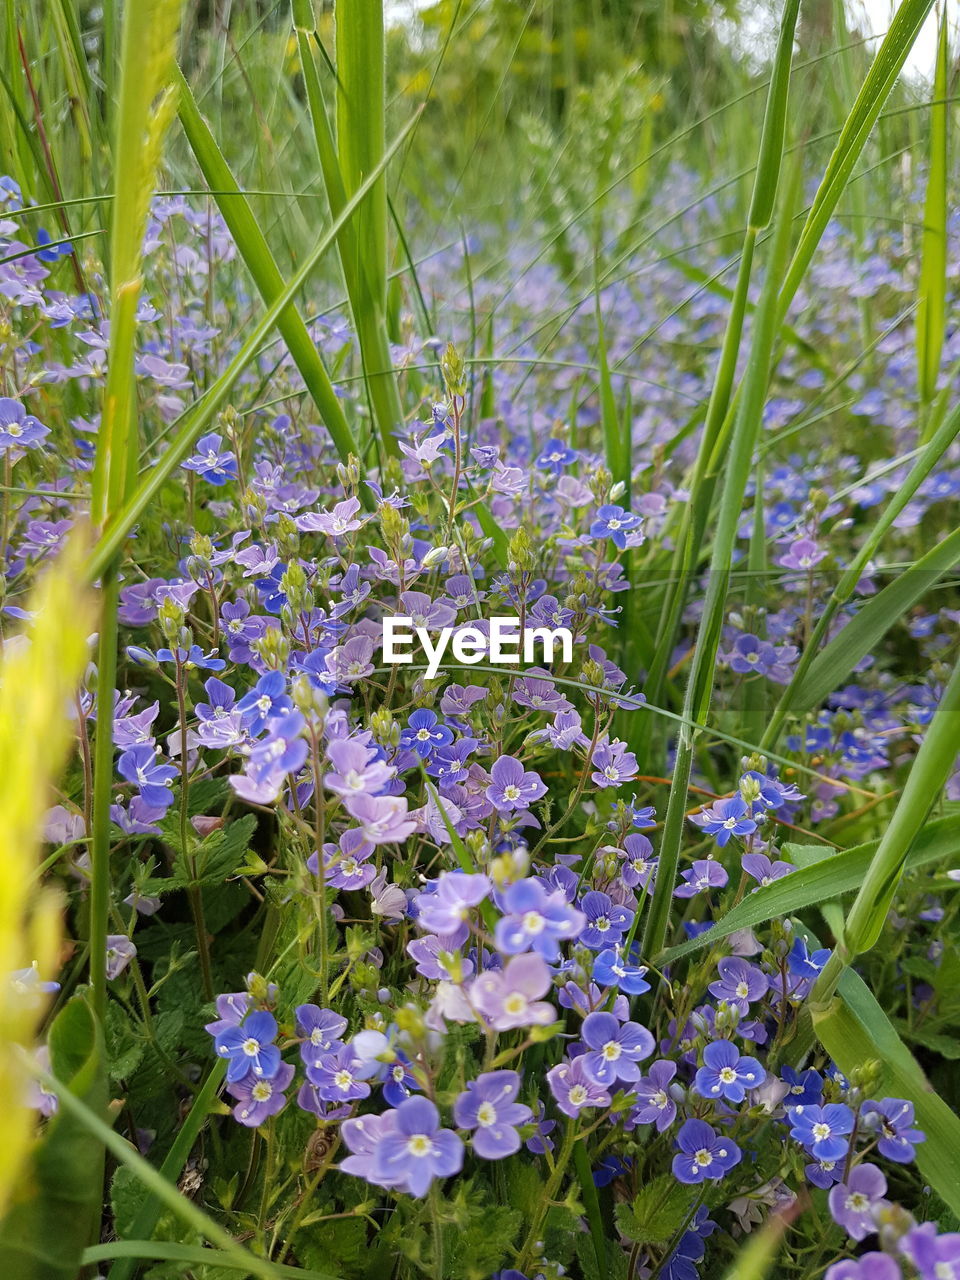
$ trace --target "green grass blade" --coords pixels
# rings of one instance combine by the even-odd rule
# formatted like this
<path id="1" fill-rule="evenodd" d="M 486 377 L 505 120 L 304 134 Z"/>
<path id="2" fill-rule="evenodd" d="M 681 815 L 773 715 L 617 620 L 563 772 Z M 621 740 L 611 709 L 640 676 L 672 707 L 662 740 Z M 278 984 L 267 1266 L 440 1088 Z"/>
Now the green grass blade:
<path id="1" fill-rule="evenodd" d="M 656 963 L 670 963 L 682 957 L 715 945 L 737 930 L 756 927 L 772 919 L 791 915 L 860 889 L 881 842 L 875 840 L 835 854 L 825 846 L 787 845 L 783 851 L 785 858 L 797 862 L 802 858 L 807 863 L 789 875 L 758 888 L 729 911 L 706 932 L 662 953 Z M 955 855 L 960 839 L 960 814 L 926 823 L 910 848 L 905 865 L 906 870 L 922 870 L 933 867 Z"/>
<path id="2" fill-rule="evenodd" d="M 766 750 L 774 744 L 787 717 L 793 709 L 803 710 L 813 702 L 805 703 L 797 694 L 807 680 L 818 657 L 819 647 L 840 607 L 852 597 L 859 581 L 890 528 L 956 439 L 960 431 L 960 406 L 948 416 L 940 416 L 947 403 L 946 387 L 934 404 L 930 422 L 934 423 L 941 418 L 933 436 L 917 455 L 909 473 L 871 528 L 855 558 L 844 572 L 822 610 L 810 639 L 801 655 L 790 681 L 783 691 L 762 739 L 761 747 Z M 849 671 L 841 675 L 833 666 L 834 654 L 821 669 L 823 682 L 830 683 L 822 696 L 831 691 Z M 903 614 L 890 614 L 890 624 Z M 854 661 L 854 665 L 863 656 L 862 652 Z"/>
<path id="3" fill-rule="evenodd" d="M 919 302 L 916 324 L 918 388 L 921 401 L 926 404 L 935 398 L 946 325 L 947 267 L 947 174 L 948 152 L 948 48 L 946 11 L 941 15 L 932 104 L 930 110 L 929 157 L 922 243 L 922 262 L 919 285 Z"/>
<path id="4" fill-rule="evenodd" d="M 156 1197 L 191 1230 L 197 1233 L 235 1261 L 239 1269 L 260 1280 L 277 1280 L 278 1272 L 275 1264 L 246 1250 L 220 1224 L 210 1217 L 197 1205 L 173 1186 L 126 1141 L 112 1129 L 89 1107 L 60 1081 L 50 1074 L 33 1068 L 46 1087 L 56 1093 L 61 1109 L 80 1122 L 86 1131 L 98 1139 L 119 1162 L 127 1166 L 146 1189 Z M 326 1275 L 322 1280 L 336 1280 Z"/>
<path id="5" fill-rule="evenodd" d="M 923 1130 L 927 1139 L 916 1147 L 916 1163 L 923 1177 L 956 1215 L 960 1215 L 960 1175 L 956 1155 L 960 1148 L 960 1120 L 943 1099 L 934 1091 L 919 1065 L 899 1036 L 883 1009 L 858 974 L 849 969 L 842 977 L 836 996 L 825 1009 L 813 1012 L 813 1026 L 816 1037 L 845 1074 L 868 1060 L 879 1064 L 880 1076 L 875 1095 L 902 1098 L 913 1103 L 917 1127 Z"/>
<path id="6" fill-rule="evenodd" d="M 778 321 L 784 318 L 805 276 L 821 238 L 835 210 L 846 185 L 922 26 L 933 5 L 933 0 L 903 0 L 893 18 L 840 134 L 809 212 L 782 285 L 778 307 Z"/>
<path id="7" fill-rule="evenodd" d="M 385 155 L 385 62 L 383 0 L 338 0 L 335 10 L 337 89 L 336 94 L 337 151 L 345 194 L 352 197 L 369 174 L 377 170 Z M 372 187 L 369 200 L 359 207 L 354 219 L 354 249 L 356 259 L 344 273 L 348 284 L 353 277 L 357 294 L 352 301 L 365 375 L 384 450 L 392 456 L 400 455 L 393 431 L 405 421 L 396 376 L 393 370 L 387 326 L 387 282 L 388 260 L 386 179 L 384 175 Z"/>
<path id="8" fill-rule="evenodd" d="M 213 1065 L 202 1088 L 193 1101 L 189 1112 L 178 1130 L 172 1145 L 159 1170 L 160 1176 L 175 1188 L 202 1129 L 216 1101 L 218 1090 L 225 1074 L 226 1063 L 219 1059 Z M 163 1209 L 163 1201 L 148 1191 L 131 1224 L 130 1231 L 133 1238 L 149 1238 L 155 1230 Z M 137 1267 L 132 1257 L 119 1257 L 109 1270 L 109 1280 L 130 1280 Z"/>
<path id="9" fill-rule="evenodd" d="M 247 200 L 222 154 L 211 131 L 201 115 L 191 90 L 178 68 L 176 74 L 180 92 L 179 115 L 185 134 L 204 177 L 264 302 L 269 306 L 283 294 L 285 282 Z M 361 455 L 323 362 L 296 305 L 292 302 L 277 317 L 277 326 L 343 461 Z M 369 505 L 369 494 L 365 487 L 360 491 Z"/>
<path id="10" fill-rule="evenodd" d="M 94 580 L 121 550 L 133 525 L 143 514 L 188 452 L 196 439 L 225 405 L 238 378 L 258 353 L 263 342 L 333 243 L 340 228 L 363 200 L 417 121 L 414 116 L 391 143 L 379 165 L 351 198 L 340 217 L 335 219 L 275 301 L 268 306 L 220 377 L 197 403 L 181 417 L 179 430 L 162 456 L 157 460 L 99 539 L 87 564 L 87 575 Z"/>
<path id="11" fill-rule="evenodd" d="M 860 660 L 868 654 L 897 621 L 903 618 L 909 609 L 926 595 L 937 580 L 954 569 L 960 559 L 960 530 L 955 530 L 918 560 L 898 574 L 886 587 L 869 599 L 812 661 L 806 676 L 791 693 L 789 706 L 791 711 L 801 713 L 816 705 L 846 679 Z"/>
<path id="12" fill-rule="evenodd" d="M 711 553 L 708 585 L 684 698 L 683 713 L 688 724 L 681 729 L 661 844 L 660 867 L 643 936 L 643 955 L 654 955 L 662 949 L 668 924 L 685 821 L 685 813 L 696 738 L 708 715 L 716 661 L 726 609 L 726 598 L 738 528 L 760 427 L 777 329 L 775 318 L 778 285 L 788 250 L 795 190 L 799 177 L 799 166 L 789 182 L 772 239 L 768 264 L 730 446 Z M 788 62 L 792 47 L 792 36 L 782 49 Z M 796 9 L 788 8 L 784 21 L 796 19 Z"/>
<path id="13" fill-rule="evenodd" d="M 609 367 L 606 340 L 598 287 L 595 310 L 598 339 L 598 362 L 600 370 L 600 382 L 599 386 L 602 434 L 604 440 L 606 464 L 614 483 L 621 482 L 626 484 L 629 478 L 630 462 L 629 447 L 625 448 L 619 423 Z"/>
<path id="14" fill-rule="evenodd" d="M 214 1267 L 251 1274 L 249 1259 L 239 1257 L 221 1250 L 168 1242 L 141 1240 L 122 1240 L 91 1247 L 84 1252 L 83 1261 L 85 1265 L 121 1258 L 143 1260 L 171 1261 L 189 1264 L 191 1268 L 199 1266 Z M 279 1280 L 336 1280 L 330 1273 L 270 1262 L 268 1275 Z"/>

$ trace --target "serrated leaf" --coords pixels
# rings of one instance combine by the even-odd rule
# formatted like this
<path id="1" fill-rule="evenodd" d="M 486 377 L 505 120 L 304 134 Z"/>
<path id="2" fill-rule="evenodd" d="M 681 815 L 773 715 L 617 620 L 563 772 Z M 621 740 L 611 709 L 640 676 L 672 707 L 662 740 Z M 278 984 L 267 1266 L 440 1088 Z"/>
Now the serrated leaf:
<path id="1" fill-rule="evenodd" d="M 689 1188 L 678 1182 L 667 1172 L 657 1177 L 645 1185 L 631 1204 L 619 1204 L 615 1211 L 618 1228 L 631 1241 L 651 1245 L 667 1243 L 680 1228 L 690 1213 L 691 1205 L 691 1193 Z"/>

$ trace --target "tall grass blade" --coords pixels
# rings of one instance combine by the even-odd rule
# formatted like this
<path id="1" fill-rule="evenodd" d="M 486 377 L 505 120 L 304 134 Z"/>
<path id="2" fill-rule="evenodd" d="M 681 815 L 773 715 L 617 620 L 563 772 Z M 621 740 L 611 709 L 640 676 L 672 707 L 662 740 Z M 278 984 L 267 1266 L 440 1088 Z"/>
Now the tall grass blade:
<path id="1" fill-rule="evenodd" d="M 142 247 L 152 195 L 156 186 L 164 138 L 177 108 L 170 81 L 180 8 L 179 0 L 145 0 L 125 9 L 121 77 L 114 159 L 115 180 L 110 239 L 109 272 L 111 299 L 108 367 L 92 482 L 91 515 L 95 528 L 101 533 L 124 502 L 133 486 L 139 461 L 135 361 L 137 310 L 142 284 Z M 90 907 L 90 968 L 94 1012 L 102 1023 L 106 1009 L 106 945 L 110 882 L 110 810 L 113 781 L 113 714 L 117 664 L 119 582 L 114 557 L 102 564 L 103 617 L 99 635 L 97 721 L 94 751 L 94 780 Z"/>
<path id="2" fill-rule="evenodd" d="M 282 294 L 284 286 L 282 275 L 247 200 L 222 154 L 210 129 L 201 115 L 191 89 L 178 67 L 174 73 L 179 90 L 179 118 L 192 151 L 245 264 L 266 304 L 270 305 Z M 342 460 L 346 462 L 351 455 L 359 458 L 360 453 L 327 371 L 297 307 L 292 301 L 278 317 L 277 326 Z M 367 505 L 371 501 L 365 485 L 360 492 Z"/>
<path id="3" fill-rule="evenodd" d="M 898 804 L 873 857 L 857 896 L 844 922 L 843 935 L 814 985 L 811 1002 L 821 1002 L 832 994 L 843 971 L 858 956 L 873 947 L 880 935 L 911 850 L 931 808 L 938 798 L 960 752 L 960 662 L 957 662 L 911 768 Z"/>
<path id="4" fill-rule="evenodd" d="M 335 8 L 336 54 L 336 137 L 339 168 L 346 197 L 351 198 L 385 157 L 385 68 L 384 17 L 382 0 L 339 0 Z M 351 299 L 368 389 L 379 429 L 382 448 L 389 456 L 400 454 L 394 432 L 405 420 L 392 360 L 387 325 L 387 282 L 388 260 L 386 176 L 374 183 L 368 201 L 358 208 L 354 221 L 353 251 L 356 257 L 344 272 L 348 287 L 352 278 L 355 282 L 355 296 Z"/>
<path id="5" fill-rule="evenodd" d="M 726 597 L 741 512 L 760 426 L 777 328 L 775 316 L 780 275 L 788 250 L 798 167 L 783 199 L 771 243 L 766 277 L 756 318 L 742 394 L 738 406 L 713 541 L 707 591 L 684 697 L 683 714 L 687 724 L 681 729 L 663 833 L 658 876 L 643 935 L 643 954 L 652 956 L 662 949 L 668 922 L 685 819 L 685 811 L 696 737 L 706 720 L 726 606 Z M 775 70 L 772 78 L 754 192 L 748 236 L 757 234 L 757 219 L 768 219 L 775 197 L 783 148 L 790 65 L 798 2 L 788 0 L 783 16 Z M 767 138 L 772 132 L 776 145 L 769 145 Z M 693 554 L 693 544 L 688 542 L 687 557 Z"/>
<path id="6" fill-rule="evenodd" d="M 881 1006 L 859 975 L 848 969 L 842 977 L 836 995 L 825 1008 L 813 1013 L 813 1028 L 818 1039 L 842 1072 L 848 1072 L 868 1061 L 878 1063 L 880 1074 L 875 1097 L 890 1096 L 913 1102 L 916 1126 L 925 1133 L 926 1139 L 916 1147 L 916 1161 L 919 1171 L 955 1215 L 960 1215 L 960 1178 L 958 1174 L 957 1153 L 960 1148 L 960 1119 L 931 1086 L 920 1066 L 900 1037 Z"/>
<path id="7" fill-rule="evenodd" d="M 927 404 L 935 398 L 946 325 L 947 273 L 947 174 L 948 152 L 948 46 L 946 11 L 941 14 L 932 103 L 930 110 L 929 154 L 922 243 L 922 261 L 919 285 L 919 301 L 916 323 L 918 386 L 921 402 Z"/>
<path id="8" fill-rule="evenodd" d="M 756 890 L 724 914 L 709 930 L 660 954 L 657 964 L 666 964 L 705 948 L 709 948 L 740 929 L 754 928 L 775 918 L 788 916 L 856 891 L 864 881 L 881 842 L 875 840 L 835 854 L 825 846 L 787 844 L 783 848 L 784 857 L 797 863 L 797 870 Z M 952 815 L 924 825 L 911 846 L 905 864 L 905 870 L 920 871 L 934 867 L 954 855 L 960 840 L 960 815 Z"/>
<path id="9" fill-rule="evenodd" d="M 379 165 L 352 197 L 339 218 L 335 219 L 275 301 L 269 305 L 258 322 L 252 326 L 245 340 L 222 374 L 197 403 L 181 417 L 179 429 L 163 455 L 154 463 L 99 539 L 86 566 L 87 577 L 97 578 L 122 549 L 132 527 L 145 511 L 191 448 L 194 442 L 225 405 L 237 380 L 255 357 L 286 307 L 291 303 L 333 243 L 340 228 L 363 200 L 417 121 L 416 115 L 404 127 L 389 146 Z"/>

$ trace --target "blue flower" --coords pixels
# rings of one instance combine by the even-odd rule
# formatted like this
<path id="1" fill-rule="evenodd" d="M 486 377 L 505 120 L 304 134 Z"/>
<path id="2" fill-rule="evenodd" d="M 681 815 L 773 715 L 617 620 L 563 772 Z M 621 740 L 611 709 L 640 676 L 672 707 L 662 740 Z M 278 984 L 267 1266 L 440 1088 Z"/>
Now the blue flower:
<path id="1" fill-rule="evenodd" d="M 280 1050 L 272 1043 L 277 1033 L 277 1025 L 273 1016 L 267 1011 L 256 1011 L 248 1015 L 241 1025 L 226 1028 L 215 1038 L 215 1050 L 218 1056 L 227 1059 L 227 1082 L 236 1082 L 251 1074 L 268 1079 L 275 1076 L 281 1064 Z"/>
<path id="2" fill-rule="evenodd" d="M 599 507 L 590 527 L 590 535 L 594 538 L 610 538 L 620 550 L 626 549 L 626 535 L 639 528 L 642 522 L 641 517 L 634 515 L 617 505 L 607 504 Z"/>
<path id="3" fill-rule="evenodd" d="M 822 1098 L 823 1082 L 821 1075 L 812 1067 L 801 1072 L 785 1064 L 781 1069 L 781 1078 L 790 1087 L 785 1099 L 788 1106 L 819 1104 Z"/>
<path id="4" fill-rule="evenodd" d="M 400 1186 L 414 1196 L 425 1197 L 434 1178 L 444 1178 L 459 1172 L 463 1165 L 464 1149 L 462 1141 L 452 1130 L 441 1129 L 437 1107 L 426 1098 L 412 1097 L 403 1102 L 395 1111 L 385 1113 L 396 1128 L 380 1137 L 373 1151 L 372 1171 L 375 1177 L 388 1180 L 387 1185 Z"/>
<path id="5" fill-rule="evenodd" d="M 219 487 L 224 485 L 230 480 L 237 479 L 237 462 L 233 452 L 223 449 L 222 437 L 216 433 L 211 433 L 200 438 L 197 442 L 196 453 L 181 464 L 183 468 L 194 472 L 209 483 Z"/>
<path id="6" fill-rule="evenodd" d="M 633 964 L 622 957 L 619 946 L 606 948 L 597 955 L 594 962 L 592 973 L 593 980 L 604 987 L 615 987 L 631 995 L 639 995 L 650 990 L 650 984 L 645 981 L 646 967 Z"/>
<path id="7" fill-rule="evenodd" d="M 898 1163 L 910 1163 L 915 1157 L 914 1144 L 925 1141 L 925 1134 L 914 1127 L 914 1105 L 909 1101 L 887 1097 L 878 1102 L 868 1101 L 862 1109 L 862 1118 L 865 1127 L 878 1133 L 877 1151 L 884 1157 Z"/>
<path id="8" fill-rule="evenodd" d="M 37 232 L 36 243 L 38 248 L 35 256 L 41 261 L 47 263 L 54 263 L 62 256 L 69 256 L 73 251 L 73 246 L 70 242 L 55 243 L 49 233 L 41 227 Z"/>
<path id="9" fill-rule="evenodd" d="M 170 787 L 179 772 L 175 766 L 163 764 L 158 760 L 155 747 L 148 744 L 139 744 L 131 747 L 121 755 L 118 764 L 118 771 L 123 778 L 137 786 L 145 803 L 152 809 L 165 810 L 174 802 Z"/>
<path id="10" fill-rule="evenodd" d="M 713 806 L 703 809 L 698 813 L 691 815 L 690 820 L 707 834 L 715 837 L 717 845 L 721 847 L 725 846 L 733 836 L 749 835 L 756 831 L 757 823 L 753 820 L 750 808 L 738 791 L 735 795 L 717 800 Z"/>
<path id="11" fill-rule="evenodd" d="M 293 705 L 289 697 L 285 694 L 286 680 L 282 672 L 273 670 L 263 675 L 254 687 L 237 702 L 236 709 L 243 714 L 242 724 L 253 736 L 257 736 L 265 727 L 268 720 L 292 710 Z"/>
<path id="12" fill-rule="evenodd" d="M 707 1180 L 720 1180 L 743 1158 L 738 1145 L 728 1138 L 720 1136 L 709 1124 L 699 1119 L 688 1119 L 677 1133 L 676 1141 L 680 1152 L 673 1158 L 672 1169 L 675 1178 L 685 1185 L 695 1185 Z"/>
<path id="13" fill-rule="evenodd" d="M 831 953 L 829 949 L 819 949 L 810 953 L 804 938 L 797 936 L 787 958 L 787 965 L 789 973 L 793 976 L 812 980 L 817 978 L 829 959 Z"/>
<path id="14" fill-rule="evenodd" d="M 421 759 L 427 760 L 438 747 L 447 746 L 453 742 L 453 732 L 440 722 L 436 714 L 428 709 L 418 709 L 411 714 L 407 727 L 402 731 L 400 740 L 401 746 L 414 750 Z"/>
<path id="15" fill-rule="evenodd" d="M 598 951 L 620 942 L 633 921 L 634 911 L 614 903 L 608 894 L 597 891 L 589 891 L 582 898 L 580 906 L 587 918 L 586 926 L 581 930 L 578 941 L 592 950 Z"/>
<path id="16" fill-rule="evenodd" d="M 621 1024 L 613 1013 L 593 1012 L 585 1018 L 581 1032 L 587 1051 L 579 1058 L 588 1079 L 604 1088 L 610 1088 L 620 1081 L 632 1083 L 640 1079 L 641 1073 L 638 1063 L 649 1056 L 654 1050 L 655 1042 L 650 1032 L 639 1024 L 629 1021 Z"/>
<path id="17" fill-rule="evenodd" d="M 787 1115 L 791 1130 L 791 1136 L 819 1161 L 837 1161 L 845 1157 L 849 1144 L 848 1140 L 854 1126 L 854 1112 L 844 1104 L 834 1103 L 825 1105 L 802 1105 L 787 1108 Z"/>
<path id="18" fill-rule="evenodd" d="M 764 1080 L 767 1072 L 755 1058 L 741 1055 L 733 1043 L 728 1040 L 718 1040 L 707 1045 L 703 1053 L 704 1064 L 696 1073 L 694 1087 L 701 1096 L 712 1099 L 722 1098 L 729 1102 L 738 1103 L 743 1101 L 748 1090 L 758 1087 Z"/>

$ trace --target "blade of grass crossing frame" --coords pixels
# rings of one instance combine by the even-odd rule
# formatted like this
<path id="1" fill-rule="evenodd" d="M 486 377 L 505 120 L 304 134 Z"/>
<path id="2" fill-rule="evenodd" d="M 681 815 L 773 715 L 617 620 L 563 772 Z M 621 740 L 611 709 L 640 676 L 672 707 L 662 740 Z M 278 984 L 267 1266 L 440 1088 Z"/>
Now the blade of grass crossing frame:
<path id="1" fill-rule="evenodd" d="M 684 825 L 687 795 L 693 761 L 695 737 L 706 719 L 725 612 L 725 602 L 738 526 L 759 432 L 777 328 L 775 316 L 782 265 L 789 251 L 789 236 L 800 166 L 796 166 L 783 199 L 770 245 L 766 277 L 754 326 L 751 348 L 735 422 L 712 549 L 707 593 L 684 697 L 683 715 L 687 722 L 680 732 L 661 846 L 660 868 L 643 935 L 643 954 L 650 955 L 661 951 L 666 933 Z M 776 200 L 785 136 L 791 60 L 799 0 L 786 0 L 773 74 L 771 78 L 747 236 L 755 241 L 758 228 L 769 222 Z"/>
<path id="2" fill-rule="evenodd" d="M 138 465 L 135 357 L 136 319 L 141 283 L 142 244 L 165 136 L 176 107 L 169 81 L 180 9 L 179 0 L 145 0 L 127 8 L 124 21 L 120 97 L 113 162 L 115 178 L 110 244 L 111 319 L 107 377 L 92 481 L 91 518 L 100 533 L 120 508 L 132 487 Z M 94 749 L 94 779 L 90 906 L 90 973 L 94 1012 L 102 1023 L 106 1008 L 106 947 L 110 870 L 110 813 L 113 779 L 113 716 L 117 661 L 119 585 L 116 562 L 112 556 L 102 567 L 103 618 L 99 633 L 97 719 Z"/>
<path id="3" fill-rule="evenodd" d="M 283 278 L 249 204 L 199 110 L 191 90 L 181 71 L 177 67 L 174 72 L 179 88 L 179 118 L 192 151 L 242 257 L 265 303 L 272 305 L 284 291 Z M 277 317 L 277 326 L 344 463 L 352 455 L 359 458 L 360 453 L 331 381 L 305 323 L 292 301 Z M 360 495 L 369 509 L 371 496 L 363 486 Z"/>
<path id="4" fill-rule="evenodd" d="M 345 193 L 349 198 L 378 166 L 385 155 L 385 65 L 383 0 L 339 0 L 335 7 L 337 152 Z M 387 327 L 387 269 L 388 265 L 386 175 L 373 185 L 369 200 L 357 210 L 354 221 L 354 252 L 356 256 L 350 267 L 356 281 L 354 315 L 368 390 L 379 429 L 382 447 L 388 455 L 400 455 L 394 432 L 404 421 L 396 376 L 393 370 Z"/>
<path id="5" fill-rule="evenodd" d="M 922 262 L 919 285 L 919 303 L 916 323 L 918 387 L 921 402 L 926 406 L 935 398 L 946 325 L 947 249 L 948 72 L 948 49 L 946 11 L 941 14 L 932 104 L 930 110 L 930 142 L 922 244 Z"/>
<path id="6" fill-rule="evenodd" d="M 958 1174 L 957 1153 L 960 1148 L 960 1119 L 932 1087 L 915 1059 L 867 986 L 855 971 L 849 969 L 841 979 L 835 998 L 824 1008 L 813 1011 L 813 1029 L 824 1048 L 843 1073 L 847 1073 L 868 1060 L 879 1064 L 880 1078 L 875 1088 L 875 1097 L 890 1096 L 913 1102 L 916 1126 L 926 1134 L 926 1140 L 916 1146 L 916 1163 L 921 1174 L 955 1215 L 960 1215 L 960 1178 Z"/>
<path id="7" fill-rule="evenodd" d="M 712 504 L 713 485 L 706 482 L 710 459 L 729 410 L 741 343 L 758 234 L 771 220 L 779 179 L 785 136 L 792 53 L 800 0 L 785 0 L 773 70 L 769 85 L 761 140 L 747 227 L 744 234 L 737 279 L 690 486 L 690 500 L 684 510 L 673 559 L 673 584 L 668 591 L 657 639 L 657 647 L 646 686 L 652 700 L 660 700 L 664 680 L 686 600 L 686 595 Z"/>
<path id="8" fill-rule="evenodd" d="M 379 165 L 348 202 L 342 214 L 332 223 L 278 297 L 251 328 L 245 340 L 223 373 L 198 402 L 181 417 L 179 429 L 164 453 L 149 469 L 120 511 L 114 514 L 106 531 L 101 535 L 86 566 L 87 577 L 94 579 L 101 574 L 123 547 L 130 530 L 162 488 L 198 437 L 225 404 L 238 378 L 258 353 L 263 342 L 275 325 L 279 316 L 296 296 L 334 241 L 339 229 L 362 201 L 417 121 L 415 115 L 393 140 Z"/>
<path id="9" fill-rule="evenodd" d="M 820 614 L 813 632 L 801 655 L 790 681 L 783 691 L 761 741 L 761 749 L 768 749 L 773 745 L 788 715 L 794 708 L 805 709 L 799 691 L 812 675 L 812 668 L 827 651 L 818 655 L 819 647 L 840 607 L 851 598 L 861 577 L 889 529 L 960 433 L 960 406 L 944 417 L 948 391 L 946 387 L 933 406 L 932 422 L 938 422 L 934 435 L 916 457 L 909 473 L 871 528 L 855 558 L 844 572 Z M 843 672 L 839 654 L 843 650 L 855 651 L 854 640 L 856 632 L 845 634 L 847 627 L 826 647 L 831 650 L 829 658 L 818 669 L 829 692 L 847 676 L 852 666 Z M 885 623 L 867 643 L 874 644 L 901 615 L 886 606 Z M 928 555 L 935 558 L 940 554 L 935 547 Z M 865 654 L 866 648 L 854 660 L 853 666 Z"/>
<path id="10" fill-rule="evenodd" d="M 839 978 L 856 957 L 874 946 L 880 935 L 911 850 L 931 808 L 940 795 L 960 751 L 960 664 L 958 660 L 938 704 L 937 710 L 927 729 L 896 808 L 873 857 L 857 896 L 844 922 L 843 935 L 815 983 L 810 997 L 813 1002 L 824 1001 L 834 993 Z"/>
<path id="11" fill-rule="evenodd" d="M 809 266 L 818 245 L 880 113 L 933 4 L 933 0 L 903 0 L 892 20 L 839 137 L 809 211 L 781 288 L 777 316 L 778 322 L 783 320 Z"/>

